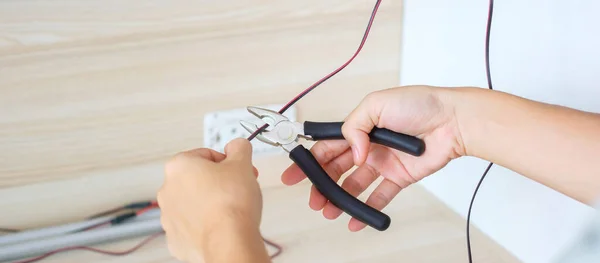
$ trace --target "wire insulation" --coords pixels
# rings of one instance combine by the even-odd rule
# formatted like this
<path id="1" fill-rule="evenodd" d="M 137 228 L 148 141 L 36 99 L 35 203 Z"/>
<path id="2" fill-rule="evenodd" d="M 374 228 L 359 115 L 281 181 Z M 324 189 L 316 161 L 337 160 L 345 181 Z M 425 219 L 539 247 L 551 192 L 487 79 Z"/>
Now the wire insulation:
<path id="1" fill-rule="evenodd" d="M 158 205 L 155 205 L 153 204 L 147 207 L 143 208 L 136 212 L 136 216 L 139 216 L 153 209 L 158 208 Z"/>
<path id="2" fill-rule="evenodd" d="M 369 20 L 361 41 L 357 49 L 353 55 L 350 59 L 335 70 L 329 74 L 317 81 L 295 97 L 279 110 L 279 113 L 282 114 L 293 105 L 310 92 L 335 75 L 341 71 L 351 63 L 358 55 L 361 51 L 365 44 L 374 21 L 376 15 L 382 0 L 377 0 L 373 9 Z M 248 139 L 250 141 L 256 137 L 257 135 L 266 130 L 269 125 L 265 124 L 249 136 Z"/>
<path id="3" fill-rule="evenodd" d="M 152 235 L 143 240 L 132 248 L 122 251 L 112 251 L 99 249 L 87 246 L 74 246 L 61 248 L 36 257 L 14 262 L 12 263 L 31 263 L 39 261 L 58 253 L 76 250 L 84 250 L 101 254 L 116 256 L 122 256 L 130 254 L 139 249 L 160 235 L 165 233 L 161 231 L 161 232 Z M 129 205 L 114 209 L 109 210 L 99 214 L 108 214 L 134 208 L 142 208 L 132 214 L 135 216 L 139 216 L 149 211 L 158 207 L 158 204 L 154 201 L 146 203 L 147 207 L 141 207 L 141 205 Z M 75 232 L 87 231 L 103 227 L 108 227 L 115 224 L 120 224 L 121 221 L 111 224 L 116 219 L 120 216 L 116 216 L 114 219 L 91 226 L 77 231 Z M 274 258 L 283 252 L 282 246 L 274 242 L 263 237 L 263 241 L 268 245 L 276 249 L 275 253 L 269 257 Z M 13 231 L 13 229 L 6 229 L 2 228 L 1 230 Z M 130 213 L 124 214 L 129 216 Z"/>
<path id="4" fill-rule="evenodd" d="M 11 233 L 15 233 L 20 232 L 20 230 L 7 228 L 0 228 L 0 232 Z"/>
<path id="5" fill-rule="evenodd" d="M 136 251 L 144 246 L 154 239 L 165 233 L 163 232 L 159 232 L 148 237 L 143 240 L 137 244 L 133 247 L 122 251 L 112 251 L 99 249 L 85 246 L 81 246 L 67 247 L 44 254 L 40 256 L 20 261 L 12 262 L 15 263 L 31 263 L 39 261 L 44 259 L 55 254 L 69 251 L 78 250 L 84 250 L 96 253 L 113 256 L 124 256 L 132 253 Z M 268 245 L 276 248 L 276 252 L 269 257 L 272 259 L 280 255 L 283 250 L 281 246 L 267 239 L 263 238 L 264 242 Z"/>
<path id="6" fill-rule="evenodd" d="M 14 262 L 12 263 L 31 263 L 36 262 L 58 253 L 75 250 L 85 250 L 101 254 L 109 255 L 114 256 L 122 256 L 130 254 L 134 252 L 142 247 L 154 239 L 163 234 L 163 232 L 159 232 L 148 237 L 133 247 L 126 250 L 120 251 L 113 251 L 105 250 L 84 246 L 79 246 L 67 247 L 63 248 L 44 254 L 40 256 L 20 261 Z"/>
<path id="7" fill-rule="evenodd" d="M 271 258 L 272 259 L 280 255 L 283 251 L 283 250 L 282 246 L 278 244 L 267 239 L 263 238 L 263 241 L 268 245 L 275 248 L 276 250 L 276 252 L 272 255 L 270 256 Z"/>
<path id="8" fill-rule="evenodd" d="M 490 43 L 491 29 L 493 14 L 494 1 L 490 0 L 489 3 L 487 23 L 486 31 L 485 46 L 485 54 L 486 74 L 488 86 L 489 90 L 493 90 L 490 62 L 489 56 L 490 52 L 489 51 Z M 468 262 L 473 263 L 472 256 L 470 237 L 470 220 L 473 204 L 478 191 L 482 183 L 494 163 L 490 162 L 481 177 L 473 193 L 470 203 L 467 216 L 466 229 L 467 250 L 468 256 Z"/>
<path id="9" fill-rule="evenodd" d="M 132 203 L 119 207 L 105 211 L 95 214 L 87 218 L 91 219 L 117 213 L 128 210 L 132 210 L 143 209 L 151 206 L 158 207 L 157 202 L 155 201 L 143 201 L 139 202 L 136 202 Z"/>
<path id="10" fill-rule="evenodd" d="M 466 237 L 467 241 L 467 245 L 468 259 L 469 263 L 472 263 L 472 256 L 470 238 L 470 220 L 472 208 L 477 192 L 479 189 L 483 181 L 491 167 L 492 167 L 493 163 L 490 162 L 483 174 L 476 187 L 472 196 L 468 212 L 467 219 Z"/>

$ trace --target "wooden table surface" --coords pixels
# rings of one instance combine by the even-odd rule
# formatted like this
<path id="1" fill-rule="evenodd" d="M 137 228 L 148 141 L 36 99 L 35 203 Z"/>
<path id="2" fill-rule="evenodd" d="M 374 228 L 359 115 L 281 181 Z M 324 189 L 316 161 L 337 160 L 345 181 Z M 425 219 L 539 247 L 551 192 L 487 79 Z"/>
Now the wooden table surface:
<path id="1" fill-rule="evenodd" d="M 246 1 L 234 0 L 212 1 L 30 1 L 9 0 L 0 2 L 0 209 L 0 227 L 33 228 L 79 220 L 93 213 L 129 202 L 153 198 L 162 181 L 164 161 L 177 152 L 203 146 L 203 115 L 208 111 L 274 103 L 284 103 L 300 91 L 347 60 L 357 47 L 375 1 L 341 0 L 317 1 Z M 262 229 L 265 236 L 283 245 L 285 249 L 276 262 L 466 262 L 465 221 L 417 185 L 403 190 L 385 210 L 394 220 L 386 233 L 369 230 L 353 233 L 347 230 L 347 216 L 331 222 L 308 208 L 309 183 L 291 187 L 281 185 L 279 175 L 291 161 L 285 156 L 255 157 L 255 163 L 260 171 L 265 205 Z M 370 91 L 397 86 L 399 71 L 402 1 L 383 1 L 364 50 L 348 68 L 306 97 L 298 105 L 299 119 L 339 121 Z M 161 236 L 132 255 L 117 258 L 84 252 L 73 252 L 55 255 L 43 261 L 49 262 L 173 262 Z M 473 249 L 476 262 L 518 262 L 509 254 L 474 228 Z M 136 239 L 99 246 L 113 249 L 126 248 L 140 240 Z"/>

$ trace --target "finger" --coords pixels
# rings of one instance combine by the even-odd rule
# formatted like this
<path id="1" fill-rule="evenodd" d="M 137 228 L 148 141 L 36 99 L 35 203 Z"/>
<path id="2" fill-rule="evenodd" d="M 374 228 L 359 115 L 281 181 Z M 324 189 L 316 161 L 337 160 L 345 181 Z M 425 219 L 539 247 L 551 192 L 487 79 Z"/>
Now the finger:
<path id="1" fill-rule="evenodd" d="M 168 220 L 166 216 L 163 215 L 164 213 L 160 215 L 160 222 L 162 230 L 168 233 L 170 233 L 172 229 L 171 226 L 172 225 L 170 221 Z"/>
<path id="2" fill-rule="evenodd" d="M 311 188 L 309 198 L 309 207 L 314 210 L 317 211 L 321 211 L 319 210 L 323 209 L 327 202 L 327 199 L 318 191 L 314 185 Z"/>
<path id="3" fill-rule="evenodd" d="M 179 261 L 185 262 L 185 258 L 183 256 L 182 246 L 181 246 L 179 241 L 173 232 L 165 232 L 165 236 L 167 247 L 169 254 Z"/>
<path id="4" fill-rule="evenodd" d="M 366 202 L 366 204 L 378 210 L 381 210 L 387 206 L 396 195 L 400 192 L 402 188 L 393 182 L 386 179 L 381 182 L 369 197 Z M 366 224 L 354 218 L 353 217 L 350 221 L 348 226 L 350 231 L 356 232 L 365 228 Z"/>
<path id="5" fill-rule="evenodd" d="M 228 143 L 225 148 L 226 160 L 229 161 L 240 161 L 244 163 L 251 164 L 252 160 L 252 145 L 247 139 L 241 138 L 237 138 Z"/>
<path id="6" fill-rule="evenodd" d="M 379 172 L 368 164 L 364 164 L 350 174 L 344 181 L 341 186 L 344 190 L 350 194 L 355 197 L 359 196 L 362 193 L 380 176 Z M 344 212 L 329 201 L 325 206 L 323 210 L 323 214 L 325 218 L 330 219 L 336 219 Z"/>
<path id="7" fill-rule="evenodd" d="M 379 106 L 379 97 L 378 93 L 371 93 L 348 115 L 342 128 L 342 132 L 344 137 L 349 143 L 352 149 L 354 157 L 354 161 L 357 166 L 363 165 L 367 157 L 370 144 L 369 133 L 378 123 L 379 119 L 379 114 L 377 114 Z"/>
<path id="8" fill-rule="evenodd" d="M 333 140 L 329 141 L 320 141 L 314 144 L 310 151 L 320 164 L 324 164 L 328 163 L 337 158 L 342 154 L 349 148 L 349 144 L 343 140 Z M 289 185 L 294 185 L 300 182 L 306 178 L 306 175 L 302 171 L 296 164 L 293 164 L 285 170 L 282 175 L 281 179 L 284 184 Z"/>
<path id="9" fill-rule="evenodd" d="M 206 148 L 198 148 L 200 149 L 195 149 L 183 152 L 186 155 L 190 157 L 196 157 L 200 158 L 214 162 L 220 162 L 225 159 L 226 156 L 222 153 Z"/>
<path id="10" fill-rule="evenodd" d="M 377 169 L 380 175 L 389 180 L 393 182 L 400 187 L 404 188 L 413 183 L 417 181 L 409 174 L 404 165 L 400 160 L 397 155 L 393 153 L 393 150 L 379 145 L 376 145 L 372 151 L 369 154 L 365 163 Z"/>
<path id="11" fill-rule="evenodd" d="M 185 171 L 187 168 L 189 163 L 195 163 L 207 161 L 208 162 L 220 162 L 225 159 L 225 155 L 210 149 L 204 148 L 199 148 L 178 153 L 166 162 L 164 169 L 165 179 L 167 179 L 180 173 Z"/>
<path id="12" fill-rule="evenodd" d="M 306 178 L 306 176 L 300 168 L 294 163 L 293 162 L 282 174 L 281 179 L 282 183 L 289 186 L 294 185 L 300 182 Z"/>
<path id="13" fill-rule="evenodd" d="M 163 184 L 159 189 L 157 192 L 156 196 L 156 200 L 159 207 L 164 211 L 164 207 L 166 207 L 165 201 L 164 200 L 165 184 Z"/>
<path id="14" fill-rule="evenodd" d="M 168 219 L 165 215 L 161 214 L 160 220 L 162 228 L 165 233 L 165 237 L 167 245 L 168 250 L 171 255 L 179 259 L 181 256 L 181 247 L 179 243 L 178 233 L 177 232 L 176 225 Z"/>

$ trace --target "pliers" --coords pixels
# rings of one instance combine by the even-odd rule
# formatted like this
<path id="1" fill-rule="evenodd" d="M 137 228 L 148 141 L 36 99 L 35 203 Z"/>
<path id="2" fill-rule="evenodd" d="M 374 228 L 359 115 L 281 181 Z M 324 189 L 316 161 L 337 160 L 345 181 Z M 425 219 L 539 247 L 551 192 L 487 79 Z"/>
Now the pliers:
<path id="1" fill-rule="evenodd" d="M 389 216 L 369 206 L 348 193 L 333 180 L 320 165 L 311 152 L 297 141 L 301 137 L 310 140 L 340 140 L 344 139 L 342 132 L 343 122 L 314 122 L 306 121 L 302 123 L 289 121 L 284 115 L 272 110 L 251 106 L 246 109 L 271 127 L 255 136 L 259 141 L 275 146 L 279 146 L 289 153 L 290 159 L 298 165 L 319 192 L 328 200 L 347 214 L 380 231 L 384 231 L 389 227 L 391 220 Z M 371 142 L 383 145 L 416 156 L 422 155 L 425 150 L 424 141 L 416 137 L 395 132 L 387 129 L 375 127 L 369 134 Z M 258 125 L 243 120 L 239 123 L 251 134 L 259 129 Z"/>

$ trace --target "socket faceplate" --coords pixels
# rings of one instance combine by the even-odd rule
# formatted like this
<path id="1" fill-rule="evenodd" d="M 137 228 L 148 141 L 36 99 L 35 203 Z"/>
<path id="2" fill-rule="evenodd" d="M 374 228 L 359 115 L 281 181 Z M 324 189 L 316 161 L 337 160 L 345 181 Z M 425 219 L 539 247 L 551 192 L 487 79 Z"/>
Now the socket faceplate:
<path id="1" fill-rule="evenodd" d="M 250 114 L 245 107 L 226 110 L 210 112 L 204 116 L 204 146 L 223 153 L 225 145 L 235 138 L 247 138 L 250 134 L 239 124 L 240 120 L 251 122 L 260 126 L 264 123 L 252 114 Z M 280 147 L 275 147 L 254 139 L 252 142 L 254 156 L 262 155 L 277 154 L 281 154 L 286 152 Z M 292 105 L 283 115 L 287 117 L 292 121 L 296 121 L 296 108 Z M 271 104 L 269 105 L 257 105 L 258 107 L 265 108 L 277 111 L 283 107 L 283 104 Z"/>

